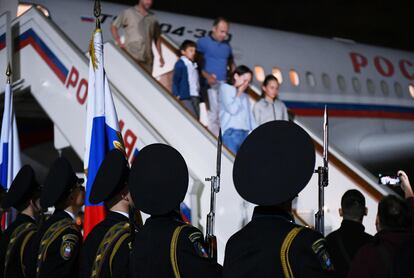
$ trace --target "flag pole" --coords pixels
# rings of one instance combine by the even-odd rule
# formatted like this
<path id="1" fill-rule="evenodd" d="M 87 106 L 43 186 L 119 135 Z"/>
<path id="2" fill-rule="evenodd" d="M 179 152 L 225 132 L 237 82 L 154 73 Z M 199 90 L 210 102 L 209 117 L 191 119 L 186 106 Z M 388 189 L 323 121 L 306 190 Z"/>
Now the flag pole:
<path id="1" fill-rule="evenodd" d="M 9 61 L 6 71 L 7 80 L 7 84 L 11 84 L 11 73 L 12 75 L 10 63 Z"/>
<path id="2" fill-rule="evenodd" d="M 100 24 L 101 8 L 100 0 L 95 0 L 94 7 L 94 13 L 96 25 L 96 29 L 100 29 L 101 28 Z"/>

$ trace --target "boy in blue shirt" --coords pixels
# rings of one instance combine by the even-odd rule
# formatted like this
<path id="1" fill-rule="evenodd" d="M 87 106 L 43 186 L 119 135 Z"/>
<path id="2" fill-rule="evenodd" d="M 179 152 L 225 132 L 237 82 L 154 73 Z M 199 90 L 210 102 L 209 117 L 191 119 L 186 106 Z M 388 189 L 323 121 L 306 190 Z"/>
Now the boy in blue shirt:
<path id="1" fill-rule="evenodd" d="M 199 105 L 200 101 L 199 88 L 199 76 L 197 68 L 197 64 L 194 62 L 196 51 L 196 43 L 190 40 L 185 40 L 180 47 L 181 57 L 176 63 L 174 68 L 173 83 L 173 95 L 176 96 L 194 117 L 199 118 Z"/>

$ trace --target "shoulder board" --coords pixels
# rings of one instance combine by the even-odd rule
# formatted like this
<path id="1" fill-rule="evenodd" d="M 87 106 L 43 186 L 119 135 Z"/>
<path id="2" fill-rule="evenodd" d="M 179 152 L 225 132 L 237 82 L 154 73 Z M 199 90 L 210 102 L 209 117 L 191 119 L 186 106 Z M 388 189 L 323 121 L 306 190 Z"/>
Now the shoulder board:
<path id="1" fill-rule="evenodd" d="M 176 278 L 181 278 L 180 273 L 178 265 L 177 256 L 177 245 L 179 236 L 183 229 L 187 227 L 192 227 L 189 225 L 182 225 L 175 228 L 171 241 L 170 248 L 170 259 L 173 270 L 174 276 Z"/>
<path id="2" fill-rule="evenodd" d="M 5 264 L 4 273 L 6 273 L 10 260 L 12 256 L 15 252 L 17 242 L 19 242 L 21 238 L 22 238 L 29 233 L 32 232 L 34 233 L 37 229 L 37 227 L 34 223 L 28 222 L 29 223 L 24 223 L 18 226 L 13 232 L 10 238 L 10 240 L 7 246 L 7 249 L 5 259 Z"/>
<path id="3" fill-rule="evenodd" d="M 36 272 L 39 274 L 42 263 L 45 261 L 48 248 L 66 229 L 71 229 L 76 232 L 70 240 L 63 240 L 61 250 L 61 256 L 63 251 L 63 259 L 69 259 L 71 254 L 71 248 L 76 244 L 79 239 L 78 235 L 79 231 L 78 227 L 69 218 L 65 218 L 51 225 L 46 231 L 42 237 L 38 253 L 37 260 L 37 265 Z"/>
<path id="4" fill-rule="evenodd" d="M 130 224 L 124 221 L 118 223 L 114 225 L 107 231 L 98 248 L 96 255 L 95 260 L 92 267 L 91 278 L 100 277 L 103 265 L 109 255 L 109 265 L 112 278 L 112 262 L 114 257 L 118 251 L 123 242 L 129 238 L 131 233 L 130 230 Z"/>
<path id="5" fill-rule="evenodd" d="M 329 255 L 326 249 L 326 240 L 325 238 L 321 238 L 312 243 L 312 250 L 317 257 L 320 263 L 323 270 L 329 271 L 333 271 L 334 269 L 333 264 Z"/>

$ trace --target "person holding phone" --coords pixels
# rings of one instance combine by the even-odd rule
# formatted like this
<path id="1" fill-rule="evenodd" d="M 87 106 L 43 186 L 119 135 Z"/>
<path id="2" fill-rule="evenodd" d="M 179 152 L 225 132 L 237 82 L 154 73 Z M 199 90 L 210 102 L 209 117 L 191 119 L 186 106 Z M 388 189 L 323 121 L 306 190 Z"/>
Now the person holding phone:
<path id="1" fill-rule="evenodd" d="M 354 259 L 347 277 L 397 277 L 392 273 L 395 268 L 395 263 L 399 261 L 399 255 L 402 249 L 407 243 L 412 241 L 414 236 L 414 194 L 408 177 L 404 171 L 401 170 L 397 172 L 401 182 L 401 187 L 404 193 L 405 200 L 393 195 L 389 195 L 383 198 L 379 203 L 376 221 L 377 233 L 372 241 L 361 248 Z"/>

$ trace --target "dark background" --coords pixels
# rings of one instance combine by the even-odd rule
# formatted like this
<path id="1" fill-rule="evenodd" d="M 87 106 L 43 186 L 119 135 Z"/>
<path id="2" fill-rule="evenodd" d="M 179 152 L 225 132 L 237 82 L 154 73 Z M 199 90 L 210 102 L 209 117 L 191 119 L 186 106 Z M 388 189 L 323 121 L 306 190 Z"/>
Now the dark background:
<path id="1" fill-rule="evenodd" d="M 207 1 L 199 0 L 154 0 L 153 9 L 196 16 L 212 18 L 223 16 L 234 22 L 266 27 L 276 29 L 320 36 L 331 38 L 336 37 L 355 40 L 357 42 L 387 47 L 414 51 L 414 0 L 400 0 L 386 1 L 358 0 L 270 0 L 236 1 L 214 0 Z M 112 2 L 134 5 L 138 0 L 113 0 Z"/>

